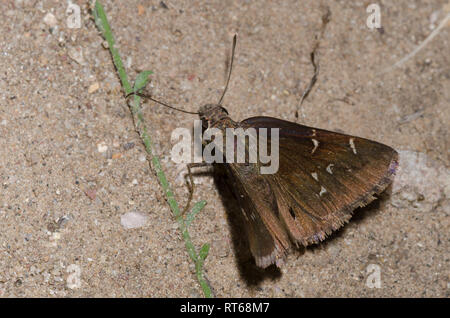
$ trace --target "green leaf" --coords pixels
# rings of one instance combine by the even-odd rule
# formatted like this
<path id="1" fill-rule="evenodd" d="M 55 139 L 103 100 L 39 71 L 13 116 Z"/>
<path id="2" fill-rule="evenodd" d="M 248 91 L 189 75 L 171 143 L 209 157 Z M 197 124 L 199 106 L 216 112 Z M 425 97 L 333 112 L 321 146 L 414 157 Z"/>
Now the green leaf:
<path id="1" fill-rule="evenodd" d="M 136 78 L 134 85 L 134 91 L 136 92 L 143 88 L 147 85 L 148 81 L 148 76 L 152 74 L 153 74 L 153 72 L 148 70 L 149 71 L 144 71 L 140 72 Z"/>
<path id="2" fill-rule="evenodd" d="M 110 52 L 112 56 L 114 64 L 118 72 L 123 87 L 126 94 L 129 94 L 132 90 L 129 82 L 127 78 L 127 75 L 118 51 L 115 47 L 115 42 L 113 34 L 106 15 L 104 11 L 103 7 L 99 1 L 96 1 L 95 6 L 94 12 L 94 16 L 95 22 L 98 28 L 107 42 L 109 47 Z"/>
<path id="3" fill-rule="evenodd" d="M 102 32 L 104 32 L 104 30 L 101 19 L 100 20 L 100 15 L 102 12 L 104 16 L 104 11 L 102 6 L 97 0 L 95 4 L 95 9 L 93 10 L 94 20 L 98 29 Z"/>
<path id="4" fill-rule="evenodd" d="M 189 227 L 192 222 L 197 214 L 203 209 L 206 204 L 206 201 L 203 200 L 196 203 L 190 213 L 186 216 L 185 223 L 186 227 Z"/>
<path id="5" fill-rule="evenodd" d="M 206 258 L 208 254 L 210 249 L 210 245 L 207 243 L 205 243 L 200 250 L 199 255 L 199 261 L 200 259 L 203 264 L 203 262 Z"/>

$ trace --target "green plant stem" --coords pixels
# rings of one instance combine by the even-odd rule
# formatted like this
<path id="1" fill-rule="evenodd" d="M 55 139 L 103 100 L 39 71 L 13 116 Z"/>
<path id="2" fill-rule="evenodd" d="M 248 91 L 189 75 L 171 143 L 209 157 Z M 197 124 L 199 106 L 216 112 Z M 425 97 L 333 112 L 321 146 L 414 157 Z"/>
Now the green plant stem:
<path id="1" fill-rule="evenodd" d="M 152 153 L 153 146 L 151 138 L 148 133 L 144 121 L 140 105 L 140 97 L 134 94 L 134 100 L 130 109 L 132 113 L 135 126 L 142 140 L 160 184 L 165 194 L 168 203 L 178 223 L 189 256 L 195 265 L 197 279 L 201 287 L 205 297 L 212 297 L 211 289 L 203 274 L 203 265 L 209 251 L 209 244 L 204 244 L 198 255 L 192 241 L 185 221 L 181 213 L 173 192 L 163 170 L 158 156 Z M 95 4 L 94 16 L 96 24 L 108 44 L 111 55 L 126 95 L 138 91 L 147 84 L 147 79 L 151 72 L 145 71 L 139 74 L 133 88 L 130 84 L 119 53 L 115 46 L 114 37 L 103 8 L 98 0 Z M 191 223 L 193 218 L 205 204 L 200 202 L 195 205 L 189 224 Z"/>

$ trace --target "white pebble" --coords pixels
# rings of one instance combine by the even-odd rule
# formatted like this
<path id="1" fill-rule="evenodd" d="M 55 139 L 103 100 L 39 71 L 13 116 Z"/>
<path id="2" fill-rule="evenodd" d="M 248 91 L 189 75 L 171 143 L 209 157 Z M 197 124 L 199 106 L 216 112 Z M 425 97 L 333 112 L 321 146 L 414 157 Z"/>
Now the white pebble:
<path id="1" fill-rule="evenodd" d="M 53 14 L 49 12 L 49 13 L 46 14 L 43 19 L 43 22 L 50 27 L 52 27 L 56 26 L 57 22 L 58 22 L 56 18 Z"/>
<path id="2" fill-rule="evenodd" d="M 130 229 L 137 228 L 141 227 L 145 225 L 149 217 L 139 212 L 129 212 L 121 216 L 121 225 L 126 229 Z"/>
<path id="3" fill-rule="evenodd" d="M 107 151 L 108 149 L 108 147 L 105 142 L 101 142 L 98 144 L 97 145 L 98 152 L 103 153 Z"/>

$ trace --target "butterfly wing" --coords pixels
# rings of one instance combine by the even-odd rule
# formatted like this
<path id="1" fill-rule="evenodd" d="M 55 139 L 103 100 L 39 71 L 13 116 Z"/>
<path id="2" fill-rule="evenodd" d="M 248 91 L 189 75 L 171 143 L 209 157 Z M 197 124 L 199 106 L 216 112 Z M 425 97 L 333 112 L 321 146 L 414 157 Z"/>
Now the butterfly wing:
<path id="1" fill-rule="evenodd" d="M 274 174 L 261 175 L 258 171 L 242 172 L 243 165 L 230 164 L 230 174 L 240 181 L 240 192 L 247 196 L 243 206 L 247 214 L 256 216 L 257 222 L 252 222 L 253 233 L 264 232 L 273 238 L 272 249 L 276 256 L 267 258 L 273 263 L 284 256 L 288 247 L 285 240 L 286 235 L 297 245 L 307 245 L 319 242 L 350 219 L 353 210 L 372 201 L 375 194 L 382 192 L 392 180 L 397 166 L 398 155 L 395 150 L 385 145 L 370 140 L 305 126 L 290 122 L 269 117 L 254 117 L 241 122 L 242 127 L 267 128 L 270 137 L 270 128 L 279 128 L 279 170 Z M 257 260 L 265 253 L 260 252 L 257 243 L 253 242 L 253 254 Z M 249 231 L 249 241 L 258 240 L 258 234 L 254 238 Z M 265 229 L 258 229 L 262 224 Z M 262 195 L 266 200 L 261 200 Z"/>
<path id="2" fill-rule="evenodd" d="M 225 164 L 232 188 L 240 204 L 243 214 L 243 219 L 246 224 L 247 236 L 248 236 L 250 249 L 257 265 L 264 268 L 272 264 L 276 264 L 280 267 L 290 245 L 289 236 L 284 226 L 274 212 L 278 210 L 276 197 L 267 179 L 259 173 L 256 165 L 235 164 Z"/>

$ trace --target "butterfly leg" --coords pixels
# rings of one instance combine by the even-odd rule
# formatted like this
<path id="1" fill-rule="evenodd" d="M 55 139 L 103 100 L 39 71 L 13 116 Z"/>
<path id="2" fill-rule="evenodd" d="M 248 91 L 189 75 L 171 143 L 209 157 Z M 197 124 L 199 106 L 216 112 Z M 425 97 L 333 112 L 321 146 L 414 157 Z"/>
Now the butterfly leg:
<path id="1" fill-rule="evenodd" d="M 189 196 L 188 201 L 185 207 L 182 212 L 183 217 L 189 208 L 193 197 L 193 196 L 195 184 L 194 184 L 192 175 L 191 168 L 204 166 L 208 164 L 204 163 L 188 163 L 187 166 L 189 183 L 187 179 L 186 182 L 186 184 L 188 188 L 189 192 Z"/>

